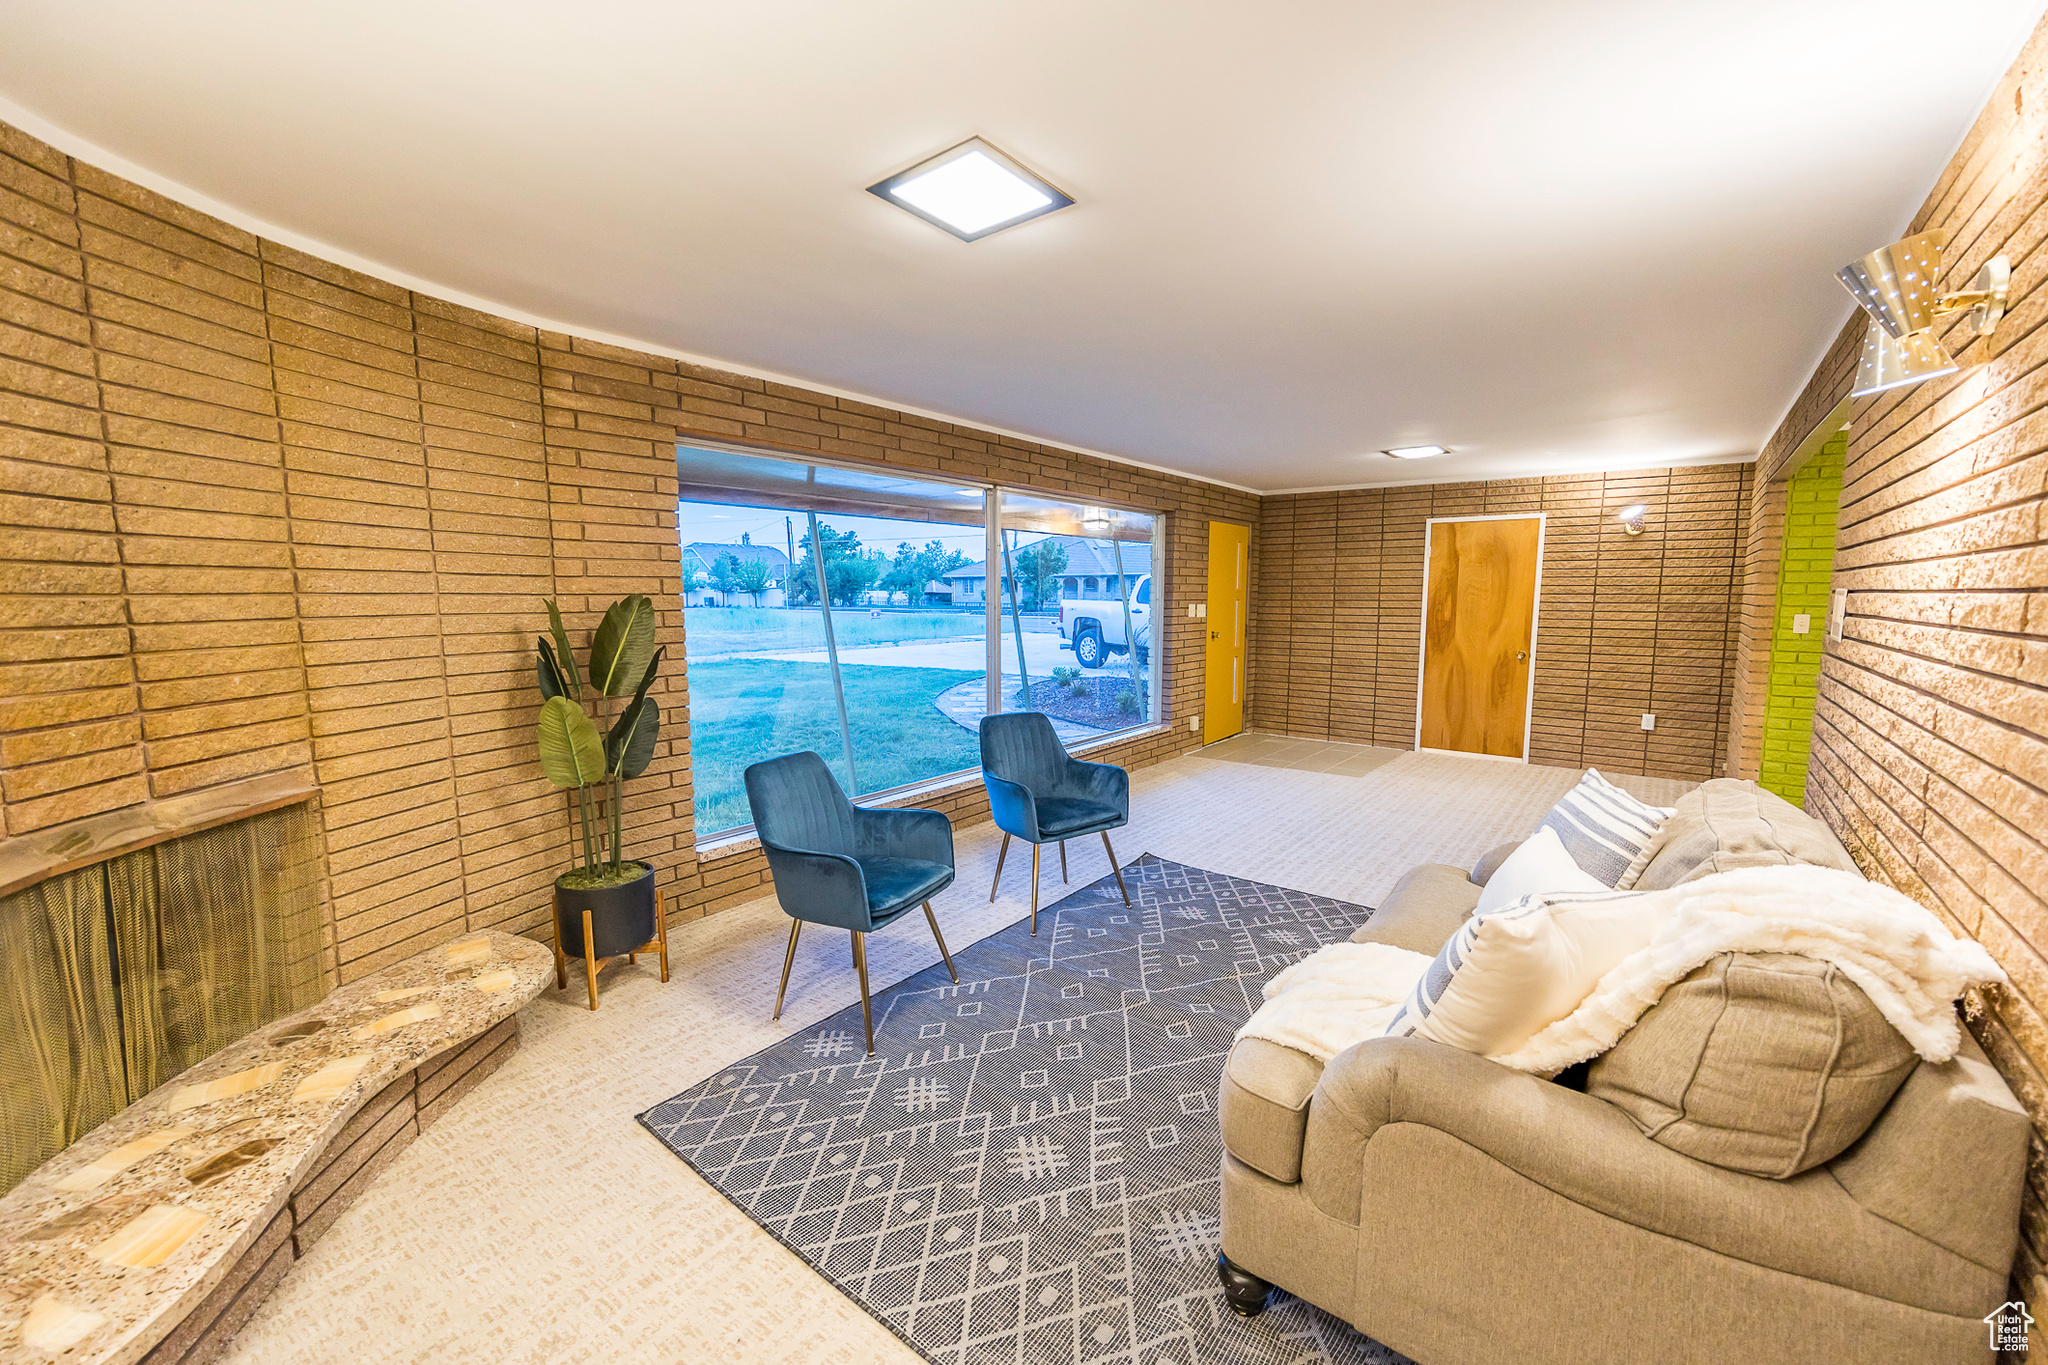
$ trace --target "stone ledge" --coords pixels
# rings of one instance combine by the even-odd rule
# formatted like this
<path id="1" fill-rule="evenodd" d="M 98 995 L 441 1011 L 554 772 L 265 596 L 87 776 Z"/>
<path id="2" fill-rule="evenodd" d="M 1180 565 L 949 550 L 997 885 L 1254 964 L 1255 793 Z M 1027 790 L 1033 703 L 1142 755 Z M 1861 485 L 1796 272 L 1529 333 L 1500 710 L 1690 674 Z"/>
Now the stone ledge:
<path id="1" fill-rule="evenodd" d="M 312 799 L 320 791 L 308 772 L 304 769 L 255 777 L 164 800 L 124 808 L 0 841 L 0 896 L 8 895 L 44 880 L 153 845 Z"/>
<path id="2" fill-rule="evenodd" d="M 290 1267 L 416 1136 L 512 1055 L 519 1043 L 516 1012 L 553 981 L 553 960 L 542 946 L 496 931 L 485 931 L 427 951 L 337 990 L 315 1006 L 275 1021 L 170 1081 L 40 1167 L 0 1201 L 0 1359 L 61 1360 L 71 1365 L 202 1365 L 216 1356 Z"/>

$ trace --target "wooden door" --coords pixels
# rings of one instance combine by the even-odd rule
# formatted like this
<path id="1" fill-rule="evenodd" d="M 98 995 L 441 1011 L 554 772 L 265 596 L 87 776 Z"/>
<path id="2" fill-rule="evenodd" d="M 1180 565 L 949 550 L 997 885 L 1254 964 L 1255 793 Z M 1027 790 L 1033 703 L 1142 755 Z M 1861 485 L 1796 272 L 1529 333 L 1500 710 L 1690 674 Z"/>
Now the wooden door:
<path id="1" fill-rule="evenodd" d="M 1525 760 L 1542 532 L 1541 517 L 1432 520 L 1428 527 L 1426 585 L 1418 747 Z"/>
<path id="2" fill-rule="evenodd" d="M 1210 521 L 1207 611 L 1206 688 L 1203 741 L 1209 744 L 1239 733 L 1243 727 L 1246 669 L 1245 649 L 1248 608 L 1248 527 Z"/>

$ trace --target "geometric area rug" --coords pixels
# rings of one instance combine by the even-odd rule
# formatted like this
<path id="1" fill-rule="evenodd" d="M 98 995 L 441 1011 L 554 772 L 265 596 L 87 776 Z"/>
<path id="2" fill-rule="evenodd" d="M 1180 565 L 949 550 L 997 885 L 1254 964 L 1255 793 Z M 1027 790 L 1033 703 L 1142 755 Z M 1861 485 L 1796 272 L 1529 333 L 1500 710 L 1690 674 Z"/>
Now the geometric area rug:
<path id="1" fill-rule="evenodd" d="M 1404 1358 L 1308 1304 L 1276 1291 L 1266 1313 L 1247 1321 L 1227 1311 L 1217 1282 L 1221 1142 L 1215 1103 L 1225 1056 L 1270 975 L 1363 924 L 1369 908 L 1143 856 L 1124 870 L 1131 908 L 1108 876 L 1041 911 L 1038 938 L 1022 920 L 956 953 L 957 986 L 938 963 L 874 997 L 876 1056 L 865 1056 L 858 1004 L 728 1067 L 638 1116 L 641 1123 L 719 1192 L 930 1361 L 951 1365 L 1398 1365 Z"/>

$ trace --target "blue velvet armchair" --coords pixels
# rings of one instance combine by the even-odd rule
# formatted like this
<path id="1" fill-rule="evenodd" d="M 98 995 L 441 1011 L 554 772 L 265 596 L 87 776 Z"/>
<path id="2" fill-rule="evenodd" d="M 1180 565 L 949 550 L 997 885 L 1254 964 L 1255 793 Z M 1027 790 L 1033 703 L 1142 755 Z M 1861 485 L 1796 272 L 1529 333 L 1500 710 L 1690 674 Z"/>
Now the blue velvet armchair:
<path id="1" fill-rule="evenodd" d="M 1033 711 L 984 716 L 979 731 L 984 780 L 996 825 L 1005 832 L 990 898 L 994 901 L 1012 836 L 1032 844 L 1031 933 L 1036 933 L 1040 849 L 1046 841 L 1059 844 L 1063 879 L 1067 876 L 1066 840 L 1099 832 L 1126 905 L 1130 900 L 1107 832 L 1129 821 L 1129 784 L 1127 772 L 1118 767 L 1075 760 L 1068 755 L 1049 718 Z"/>
<path id="2" fill-rule="evenodd" d="M 921 903 L 950 975 L 958 979 L 929 900 L 955 879 L 951 822 L 939 811 L 855 808 L 818 754 L 806 751 L 754 764 L 745 769 L 744 780 L 755 825 L 770 867 L 779 903 L 793 920 L 773 1017 L 779 1019 L 802 923 L 809 922 L 850 930 L 853 962 L 859 978 L 868 1055 L 875 1051 L 864 937 Z"/>

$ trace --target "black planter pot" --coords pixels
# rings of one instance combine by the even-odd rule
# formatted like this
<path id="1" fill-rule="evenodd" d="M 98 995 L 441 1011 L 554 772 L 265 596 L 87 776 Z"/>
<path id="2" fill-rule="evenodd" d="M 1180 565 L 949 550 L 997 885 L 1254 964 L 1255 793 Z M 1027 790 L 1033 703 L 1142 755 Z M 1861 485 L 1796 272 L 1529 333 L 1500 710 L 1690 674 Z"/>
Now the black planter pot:
<path id="1" fill-rule="evenodd" d="M 568 958 L 582 958 L 593 963 L 601 959 L 623 955 L 644 947 L 657 938 L 657 917 L 655 871 L 651 865 L 634 863 L 642 869 L 641 875 L 624 884 L 599 888 L 572 888 L 563 886 L 560 877 L 555 882 L 556 929 L 561 953 Z M 586 911 L 589 917 L 591 943 L 585 948 L 584 931 Z"/>

